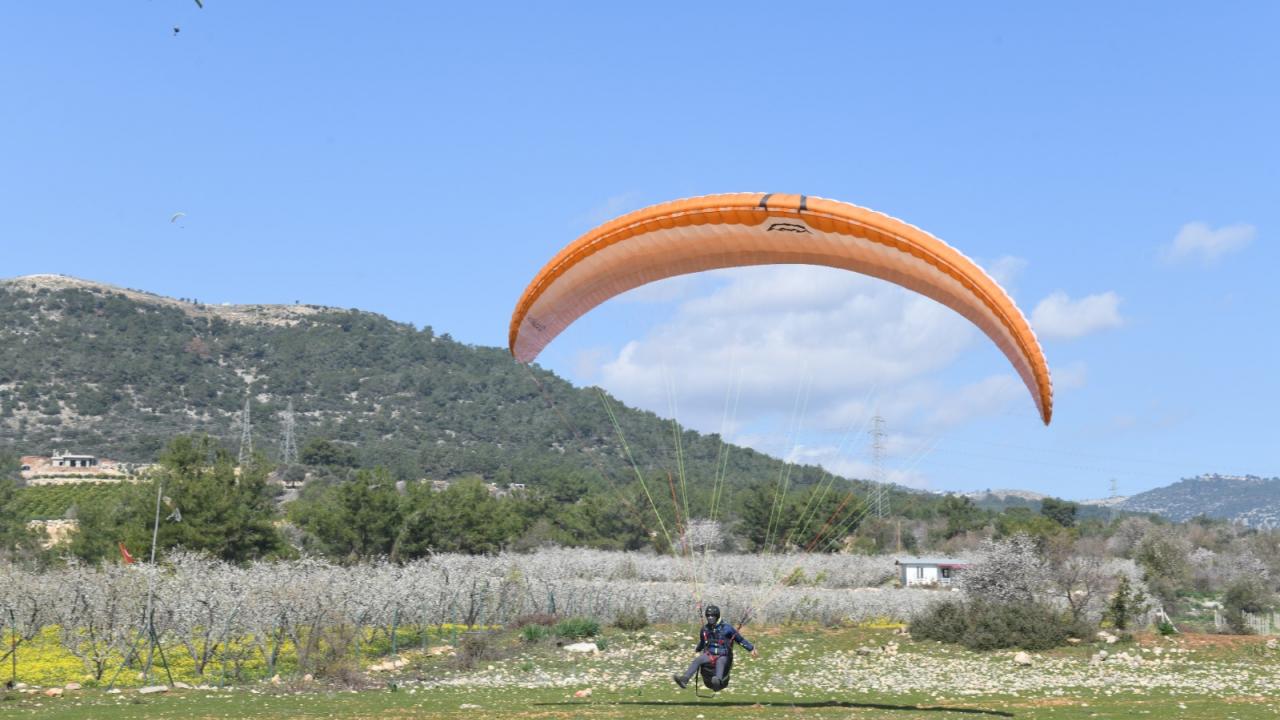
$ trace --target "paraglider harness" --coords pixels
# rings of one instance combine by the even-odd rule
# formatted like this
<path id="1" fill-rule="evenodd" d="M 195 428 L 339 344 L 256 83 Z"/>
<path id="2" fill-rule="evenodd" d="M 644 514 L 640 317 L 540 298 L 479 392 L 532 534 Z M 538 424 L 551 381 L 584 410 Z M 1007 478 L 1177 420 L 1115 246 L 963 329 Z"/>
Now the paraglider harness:
<path id="1" fill-rule="evenodd" d="M 712 698 L 717 693 L 728 686 L 734 661 L 732 643 L 730 643 L 722 679 L 718 684 L 715 680 L 715 663 L 704 663 L 695 677 L 695 695 L 704 698 Z M 712 692 L 709 694 L 702 694 L 700 685 L 704 685 Z"/>
<path id="2" fill-rule="evenodd" d="M 728 686 L 734 661 L 734 645 L 742 637 L 739 631 L 731 625 L 728 626 L 732 632 L 725 634 L 718 632 L 724 623 L 719 621 L 718 608 L 715 613 L 717 621 L 713 627 L 705 624 L 701 627 L 701 642 L 705 647 L 705 653 L 714 660 L 710 663 L 703 663 L 695 677 L 695 695 L 704 698 L 710 698 Z M 726 657 L 723 677 L 718 683 L 715 679 L 715 665 L 714 658 Z M 749 610 L 740 621 L 738 627 L 744 626 L 750 618 Z M 712 691 L 709 695 L 701 693 L 700 684 Z"/>

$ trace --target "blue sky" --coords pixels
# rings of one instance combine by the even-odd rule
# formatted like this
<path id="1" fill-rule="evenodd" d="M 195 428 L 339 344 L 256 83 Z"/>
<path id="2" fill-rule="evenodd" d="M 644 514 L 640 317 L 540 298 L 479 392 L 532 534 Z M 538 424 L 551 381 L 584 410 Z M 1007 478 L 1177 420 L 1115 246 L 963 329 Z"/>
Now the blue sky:
<path id="1" fill-rule="evenodd" d="M 882 284 L 804 268 L 718 274 L 665 284 L 600 307 L 556 341 L 539 362 L 578 382 L 598 382 L 618 395 L 704 430 L 720 430 L 727 394 L 743 398 L 728 430 L 741 442 L 860 475 L 869 471 L 865 417 L 885 416 L 891 478 L 933 489 L 1026 488 L 1074 498 L 1104 496 L 1113 477 L 1126 494 L 1207 471 L 1280 475 L 1277 445 L 1276 232 L 1280 225 L 1280 53 L 1274 40 L 1280 9 L 1267 3 L 923 4 L 907 8 L 885 4 L 641 4 L 233 3 L 156 0 L 143 3 L 29 3 L 0 10 L 0 242 L 4 276 L 56 272 L 208 302 L 310 302 L 372 310 L 474 343 L 502 346 L 513 303 L 543 261 L 598 221 L 650 203 L 718 191 L 798 192 L 849 201 L 898 216 L 943 238 L 999 275 L 1040 331 L 1059 389 L 1054 424 L 1042 428 L 1002 356 L 957 318 Z M 726 371 L 697 363 L 707 346 L 740 343 L 743 363 Z M 739 310 L 744 292 L 773 300 L 767 312 Z M 787 362 L 778 342 L 805 349 L 812 362 Z M 857 348 L 823 345 L 831 337 L 861 338 Z"/>

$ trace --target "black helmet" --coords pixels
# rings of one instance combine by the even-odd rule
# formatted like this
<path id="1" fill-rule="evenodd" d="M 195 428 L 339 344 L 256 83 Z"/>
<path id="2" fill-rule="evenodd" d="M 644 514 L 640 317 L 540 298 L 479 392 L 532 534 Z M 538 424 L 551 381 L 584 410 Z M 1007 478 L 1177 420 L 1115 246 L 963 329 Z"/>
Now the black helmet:
<path id="1" fill-rule="evenodd" d="M 709 624 L 718 623 L 721 615 L 720 610 L 717 605 L 708 605 L 705 609 L 705 616 Z"/>

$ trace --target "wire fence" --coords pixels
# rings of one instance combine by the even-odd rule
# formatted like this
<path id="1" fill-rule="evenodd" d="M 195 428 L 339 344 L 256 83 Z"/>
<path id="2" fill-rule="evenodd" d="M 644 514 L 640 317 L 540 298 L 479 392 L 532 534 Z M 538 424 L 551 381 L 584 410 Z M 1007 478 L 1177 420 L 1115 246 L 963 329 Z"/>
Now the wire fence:
<path id="1" fill-rule="evenodd" d="M 1248 629 L 1251 633 L 1259 635 L 1280 635 L 1280 613 L 1265 613 L 1257 614 L 1241 611 L 1243 627 Z M 1231 624 L 1225 614 L 1218 609 L 1214 609 L 1214 626 L 1217 631 L 1227 631 L 1231 630 Z"/>

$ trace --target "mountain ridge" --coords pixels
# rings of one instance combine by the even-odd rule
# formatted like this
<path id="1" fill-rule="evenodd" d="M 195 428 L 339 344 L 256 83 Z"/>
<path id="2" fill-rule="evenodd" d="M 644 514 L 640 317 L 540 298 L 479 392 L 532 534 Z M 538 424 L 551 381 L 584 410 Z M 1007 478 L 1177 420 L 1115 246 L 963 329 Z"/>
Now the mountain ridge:
<path id="1" fill-rule="evenodd" d="M 572 470 L 629 482 L 638 472 L 666 480 L 666 472 L 675 466 L 670 420 L 622 404 L 598 388 L 577 388 L 541 367 L 518 365 L 505 349 L 462 344 L 428 326 L 420 329 L 371 312 L 312 305 L 208 305 L 61 275 L 45 274 L 0 280 L 0 447 L 35 455 L 65 448 L 136 462 L 150 462 L 172 435 L 205 432 L 233 448 L 239 443 L 238 420 L 249 396 L 257 447 L 269 458 L 278 457 L 282 412 L 293 400 L 300 446 L 317 437 L 350 447 L 358 466 L 385 466 L 402 479 L 447 478 L 474 473 L 496 482 L 527 481 Z M 777 477 L 783 462 L 751 449 L 724 443 L 718 435 L 683 432 L 684 465 L 709 488 L 717 471 L 729 473 L 729 482 L 740 486 Z M 791 481 L 810 484 L 827 474 L 816 466 L 797 466 Z M 616 411 L 625 438 L 636 454 L 633 468 L 604 406 Z"/>
<path id="2" fill-rule="evenodd" d="M 1215 473 L 1207 473 L 1198 476 L 1182 479 L 1174 483 L 1130 496 L 1120 505 L 1121 509 L 1134 512 L 1153 513 L 1174 521 L 1181 522 L 1203 515 L 1212 518 L 1226 520 L 1260 528 L 1280 528 L 1280 477 L 1267 478 L 1251 475 L 1227 475 Z"/>
<path id="3" fill-rule="evenodd" d="M 69 289 L 100 293 L 116 293 L 137 302 L 177 308 L 193 317 L 219 317 L 231 322 L 275 324 L 288 324 L 318 313 L 344 310 L 339 308 L 310 304 L 230 304 L 207 304 L 192 300 L 173 298 L 142 290 L 122 287 L 62 274 L 49 273 L 28 275 L 0 279 L 0 288 L 15 288 L 38 292 L 42 289 L 55 291 Z"/>

